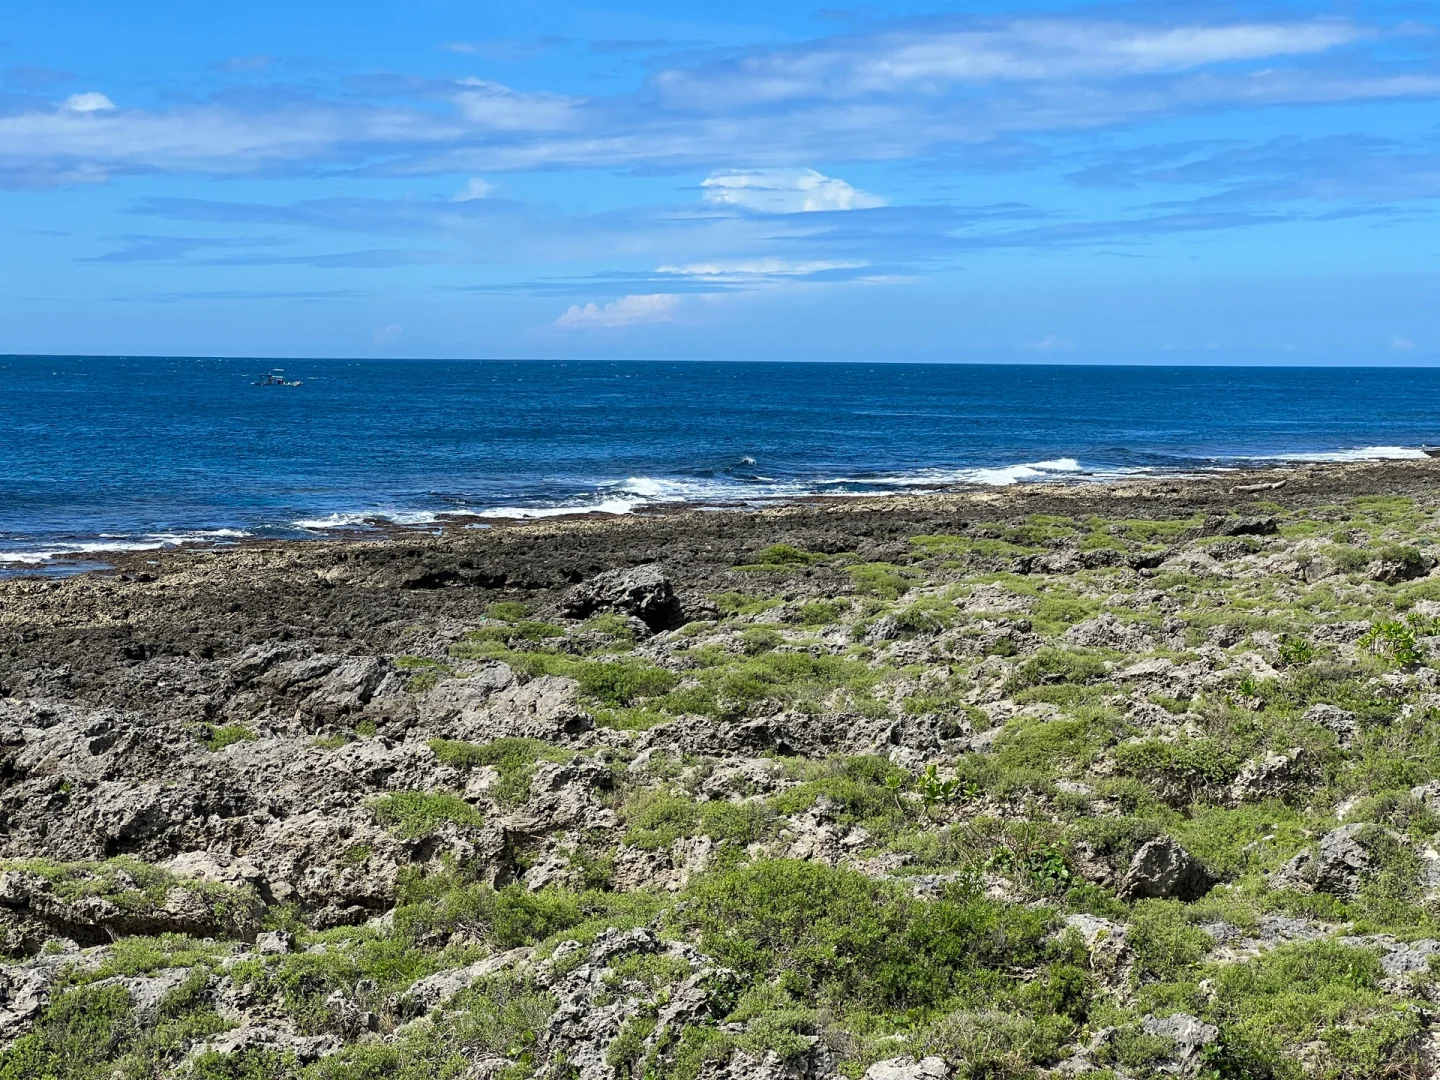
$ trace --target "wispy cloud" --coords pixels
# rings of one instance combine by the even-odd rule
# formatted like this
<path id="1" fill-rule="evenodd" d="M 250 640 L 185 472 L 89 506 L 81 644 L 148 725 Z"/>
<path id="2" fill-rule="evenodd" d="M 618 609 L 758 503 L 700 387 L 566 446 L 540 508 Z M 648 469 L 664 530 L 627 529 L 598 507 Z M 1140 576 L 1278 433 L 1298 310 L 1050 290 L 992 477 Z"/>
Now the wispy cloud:
<path id="1" fill-rule="evenodd" d="M 674 275 L 720 281 L 739 281 L 777 277 L 805 277 L 832 272 L 863 269 L 871 265 L 865 260 L 813 260 L 805 261 L 776 258 L 766 258 L 725 262 L 702 263 L 683 265 L 664 265 L 657 268 L 656 273 L 662 275 Z"/>
<path id="2" fill-rule="evenodd" d="M 887 205 L 884 198 L 855 188 L 842 179 L 830 178 L 811 168 L 792 169 L 732 170 L 713 174 L 702 182 L 706 200 L 712 204 L 735 206 L 766 213 L 787 213 L 868 209 Z"/>
<path id="3" fill-rule="evenodd" d="M 465 202 L 488 198 L 495 191 L 495 186 L 481 178 L 473 177 L 466 182 L 465 187 L 459 192 L 452 196 L 451 201 L 456 203 Z"/>
<path id="4" fill-rule="evenodd" d="M 396 76 L 351 79 L 330 91 L 258 86 L 248 70 L 244 96 L 223 93 L 147 108 L 117 107 L 102 87 L 44 105 L 31 97 L 0 109 L 0 183 L 31 187 L 102 179 L 123 173 L 294 174 L 325 168 L 389 175 L 468 174 L 564 167 L 704 170 L 719 180 L 719 169 L 746 163 L 734 176 L 787 168 L 800 177 L 810 163 L 897 159 L 947 153 L 1009 135 L 1076 131 L 1201 110 L 1440 96 L 1440 75 L 1421 60 L 1371 57 L 1391 33 L 1383 25 L 1342 19 L 1156 21 L 1136 9 L 1134 17 L 926 18 L 879 23 L 862 31 L 716 57 L 715 50 L 685 55 L 620 94 L 581 94 L 518 88 L 487 78 L 442 79 Z M 719 197 L 830 209 L 875 205 L 876 197 L 822 175 L 808 194 L 760 194 L 762 187 L 712 185 Z M 455 44 L 461 55 L 487 56 L 495 43 Z M 552 48 L 562 42 L 542 38 L 519 49 Z"/>
<path id="5" fill-rule="evenodd" d="M 554 321 L 556 326 L 563 329 L 606 329 L 641 324 L 672 321 L 681 297 L 671 294 L 627 295 L 601 306 L 591 302 L 584 305 L 573 305 Z"/>
<path id="6" fill-rule="evenodd" d="M 1082 19 L 1036 18 L 1004 21 L 933 19 L 882 32 L 833 38 L 690 69 L 673 69 L 658 74 L 654 83 L 668 101 L 705 109 L 800 99 L 845 100 L 917 89 L 932 93 L 952 86 L 996 83 L 1110 81 L 1127 77 L 1182 72 L 1211 65 L 1316 54 L 1374 36 L 1373 30 L 1346 21 L 1325 19 L 1280 23 L 1197 24 L 1164 26 Z"/>

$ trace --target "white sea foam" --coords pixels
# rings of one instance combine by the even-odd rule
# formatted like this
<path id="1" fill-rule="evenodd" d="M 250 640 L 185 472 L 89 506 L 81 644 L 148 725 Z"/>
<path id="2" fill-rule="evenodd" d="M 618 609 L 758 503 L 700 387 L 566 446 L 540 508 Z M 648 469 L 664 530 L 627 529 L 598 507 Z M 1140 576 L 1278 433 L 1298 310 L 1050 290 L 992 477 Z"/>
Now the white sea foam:
<path id="1" fill-rule="evenodd" d="M 746 480 L 722 478 L 673 479 L 642 476 L 598 483 L 594 494 L 547 505 L 495 506 L 474 512 L 475 517 L 520 520 L 598 513 L 627 514 L 646 506 L 670 503 L 741 505 L 753 505 L 806 497 L 870 497 L 895 494 L 907 489 L 948 487 L 961 484 L 1008 485 L 1025 481 L 1051 480 L 1086 472 L 1075 458 L 1062 458 L 990 469 L 926 469 L 900 474 L 877 476 L 844 476 L 815 480 L 777 481 L 764 476 Z M 1109 474 L 1089 473 L 1097 477 Z"/>
<path id="2" fill-rule="evenodd" d="M 1064 474 L 1085 473 L 1097 478 L 1118 474 L 1118 470 L 1087 471 L 1073 458 L 1060 458 L 1051 460 L 990 468 L 922 469 L 902 474 L 864 477 L 839 477 L 825 482 L 832 485 L 852 484 L 883 485 L 897 487 L 931 487 L 964 484 L 979 484 L 989 486 L 1006 486 L 1027 480 L 1062 479 Z"/>
<path id="3" fill-rule="evenodd" d="M 1275 460 L 1322 463 L 1376 460 L 1416 460 L 1428 457 L 1425 451 L 1418 448 L 1394 446 L 1373 446 L 1369 447 L 1345 449 L 1323 452 L 1280 454 L 1264 456 L 1253 460 Z"/>
<path id="4" fill-rule="evenodd" d="M 215 529 L 153 533 L 135 537 L 103 534 L 95 541 L 58 542 L 27 550 L 0 550 L 0 563 L 21 564 L 84 560 L 87 556 L 168 549 L 187 543 L 204 543 L 244 538 L 252 534 L 242 530 L 230 529 Z"/>
<path id="5" fill-rule="evenodd" d="M 371 510 L 362 512 L 332 513 L 324 517 L 301 519 L 291 522 L 292 527 L 313 531 L 350 528 L 362 528 L 379 523 L 393 525 L 410 526 L 436 523 L 445 512 L 388 510 Z"/>

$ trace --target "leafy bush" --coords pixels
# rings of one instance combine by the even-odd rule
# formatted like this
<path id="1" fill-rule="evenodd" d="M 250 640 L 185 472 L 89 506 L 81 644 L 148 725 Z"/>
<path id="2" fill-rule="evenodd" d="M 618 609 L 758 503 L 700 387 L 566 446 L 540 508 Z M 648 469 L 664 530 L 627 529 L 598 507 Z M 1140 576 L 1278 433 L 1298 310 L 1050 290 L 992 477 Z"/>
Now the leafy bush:
<path id="1" fill-rule="evenodd" d="M 1114 752 L 1114 761 L 1120 771 L 1144 780 L 1165 799 L 1173 803 L 1188 802 L 1202 796 L 1211 797 L 1237 777 L 1241 761 L 1232 744 L 1218 739 L 1204 738 L 1184 738 L 1173 741 L 1151 738 L 1119 745 Z"/>
<path id="2" fill-rule="evenodd" d="M 910 589 L 920 576 L 913 571 L 904 569 L 889 563 L 867 563 L 848 567 L 855 592 L 861 595 L 873 596 L 888 600 L 896 600 Z"/>
<path id="3" fill-rule="evenodd" d="M 657 850 L 668 847 L 681 837 L 703 835 L 719 840 L 732 840 L 744 846 L 767 838 L 774 830 L 774 811 L 759 803 L 734 803 L 722 801 L 695 802 L 683 796 L 659 790 L 638 791 L 625 805 L 622 816 L 628 827 L 624 843 L 648 850 Z"/>
<path id="4" fill-rule="evenodd" d="M 1395 620 L 1375 622 L 1358 643 L 1361 647 L 1366 648 L 1376 655 L 1384 657 L 1403 667 L 1411 667 L 1425 660 L 1425 653 L 1416 636 L 1414 628 L 1406 622 Z"/>
<path id="5" fill-rule="evenodd" d="M 804 627 L 813 628 L 832 624 L 838 621 L 841 609 L 839 604 L 827 601 L 814 601 L 803 604 L 799 609 L 800 621 Z"/>
<path id="6" fill-rule="evenodd" d="M 782 543 L 769 546 L 756 553 L 751 562 L 735 567 L 743 571 L 787 571 L 799 569 L 825 562 L 834 557 L 823 553 L 805 551 L 792 545 Z"/>
<path id="7" fill-rule="evenodd" d="M 653 697 L 666 693 L 679 681 L 673 672 L 644 661 L 626 659 L 607 662 L 580 662 L 573 674 L 577 679 L 583 692 L 606 704 L 618 706 L 628 705 L 637 699 Z"/>

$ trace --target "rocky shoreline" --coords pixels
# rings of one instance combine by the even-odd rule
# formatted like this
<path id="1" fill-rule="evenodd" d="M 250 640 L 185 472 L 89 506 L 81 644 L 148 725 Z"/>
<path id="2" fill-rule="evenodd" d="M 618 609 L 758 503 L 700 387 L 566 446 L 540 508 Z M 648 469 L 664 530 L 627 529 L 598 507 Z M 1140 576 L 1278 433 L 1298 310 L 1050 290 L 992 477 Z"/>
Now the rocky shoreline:
<path id="1" fill-rule="evenodd" d="M 124 556 L 110 573 L 0 583 L 0 1076 L 765 1078 L 1437 1076 L 1440 899 L 1440 461 L 1396 461 L 787 505 L 760 511 L 680 511 L 355 540 L 268 543 Z"/>

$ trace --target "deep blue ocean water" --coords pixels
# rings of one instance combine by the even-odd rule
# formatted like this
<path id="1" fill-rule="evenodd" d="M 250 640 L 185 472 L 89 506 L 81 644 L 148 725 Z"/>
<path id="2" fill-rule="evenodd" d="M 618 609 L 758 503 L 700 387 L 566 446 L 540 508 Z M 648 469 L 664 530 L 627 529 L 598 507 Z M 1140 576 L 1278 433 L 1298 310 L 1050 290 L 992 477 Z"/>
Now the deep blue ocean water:
<path id="1" fill-rule="evenodd" d="M 1056 482 L 1145 471 L 1208 469 L 1266 460 L 1420 456 L 1419 445 L 1440 443 L 1440 369 L 1349 369 L 610 362 L 294 360 L 280 364 L 301 386 L 255 386 L 274 361 L 237 359 L 0 357 L 0 570 L 99 558 L 108 550 L 162 546 L 196 538 L 224 542 L 248 536 L 315 537 L 378 523 L 425 525 L 457 512 L 495 518 L 586 511 L 625 512 L 654 502 L 749 503 L 802 496 L 909 490 L 960 483 Z"/>

